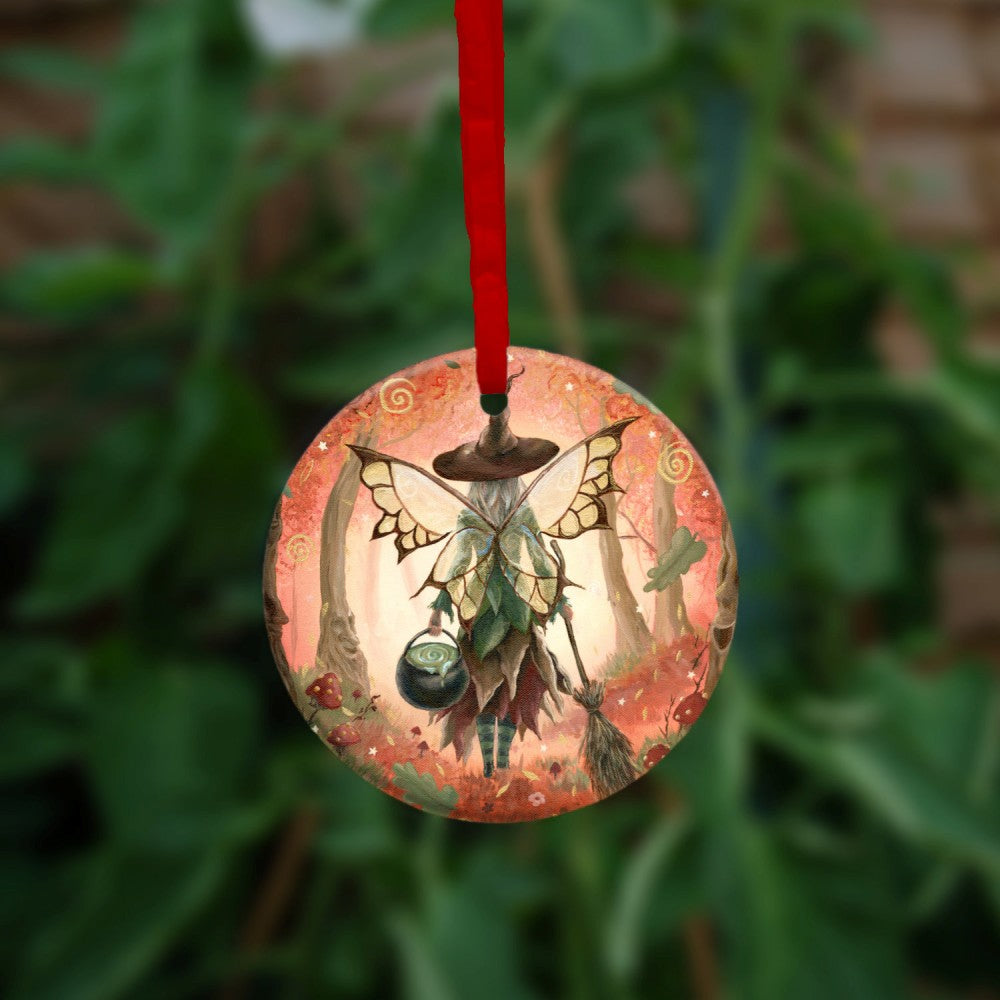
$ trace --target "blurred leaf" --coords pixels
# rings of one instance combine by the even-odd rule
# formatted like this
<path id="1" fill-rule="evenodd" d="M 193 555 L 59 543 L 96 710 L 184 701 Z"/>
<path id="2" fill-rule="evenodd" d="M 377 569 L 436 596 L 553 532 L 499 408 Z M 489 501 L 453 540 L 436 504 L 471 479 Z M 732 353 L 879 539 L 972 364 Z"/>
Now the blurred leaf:
<path id="1" fill-rule="evenodd" d="M 884 470 L 889 463 L 900 460 L 900 437 L 895 428 L 882 423 L 874 424 L 858 421 L 840 423 L 801 429 L 775 440 L 769 452 L 775 472 L 782 476 L 814 480 L 827 478 L 832 474 L 851 476 L 870 471 Z"/>
<path id="2" fill-rule="evenodd" d="M 666 7 L 639 0 L 621 0 L 612 6 L 597 0 L 574 0 L 574 3 L 557 3 L 549 5 L 550 18 L 544 28 L 547 45 L 554 63 L 567 83 L 577 86 L 622 78 L 651 64 L 665 54 L 667 41 L 671 36 Z"/>
<path id="3" fill-rule="evenodd" d="M 201 855 L 149 856 L 106 851 L 93 857 L 88 865 L 82 893 L 53 907 L 51 922 L 31 944 L 24 966 L 9 996 L 29 1000 L 111 1000 L 126 993 L 171 946 L 193 916 L 206 904 L 228 870 L 225 853 L 213 850 Z"/>
<path id="4" fill-rule="evenodd" d="M 858 197 L 854 189 L 841 184 L 832 184 L 819 179 L 796 163 L 787 163 L 783 172 L 780 196 L 798 237 L 810 255 L 819 260 L 826 258 L 829 278 L 836 283 L 838 279 L 831 256 L 850 255 L 844 263 L 848 266 L 838 278 L 849 277 L 856 267 L 855 275 L 877 267 L 879 263 L 893 259 L 888 256 L 887 228 L 881 217 L 871 211 L 870 205 Z M 836 219 L 836 225 L 830 225 L 830 219 Z"/>
<path id="5" fill-rule="evenodd" d="M 59 501 L 53 525 L 44 542 L 32 584 L 19 601 L 22 613 L 35 617 L 72 612 L 126 589 L 147 567 L 153 553 L 164 542 L 179 513 L 178 499 L 162 475 L 163 457 L 171 432 L 165 415 L 154 411 L 139 411 L 110 426 L 77 461 L 76 466 L 58 486 Z"/>
<path id="6" fill-rule="evenodd" d="M 1000 687 L 987 670 L 955 665 L 938 675 L 916 676 L 884 654 L 874 658 L 864 673 L 865 691 L 870 694 L 870 704 L 880 707 L 879 723 L 891 736 L 893 743 L 922 756 L 937 773 L 951 775 L 957 786 L 970 790 L 977 781 L 981 782 L 979 762 L 984 739 L 998 732 Z M 986 783 L 990 786 L 995 775 L 986 775 Z"/>
<path id="7" fill-rule="evenodd" d="M 644 933 L 644 926 L 650 901 L 663 870 L 672 861 L 681 840 L 689 828 L 689 818 L 682 813 L 665 817 L 649 832 L 623 869 L 615 898 L 610 907 L 606 934 L 607 960 L 610 971 L 620 980 L 628 980 L 634 975 L 647 937 Z"/>
<path id="8" fill-rule="evenodd" d="M 858 594 L 880 589 L 894 583 L 901 569 L 900 513 L 896 494 L 889 483 L 872 478 L 852 480 L 839 478 L 828 482 L 812 483 L 805 487 L 798 501 L 805 545 L 811 561 L 837 586 L 847 593 Z"/>
<path id="9" fill-rule="evenodd" d="M 820 738 L 798 729 L 759 703 L 755 710 L 755 722 L 763 736 L 863 801 L 870 811 L 906 840 L 993 871 L 1000 869 L 1000 816 L 994 804 L 977 803 L 956 778 L 933 771 L 918 756 L 893 742 L 883 731 L 847 739 L 838 737 Z"/>
<path id="10" fill-rule="evenodd" d="M 238 572 L 258 557 L 274 492 L 274 470 L 277 462 L 278 438 L 271 410 L 262 394 L 237 372 L 223 369 L 203 375 L 196 412 L 192 417 L 199 427 L 197 440 L 186 462 L 181 485 L 186 495 L 197 497 L 197 516 L 188 518 L 174 553 L 180 575 L 187 579 L 212 578 L 222 583 L 227 573 Z"/>
<path id="11" fill-rule="evenodd" d="M 821 1000 L 838 1000 L 846 996 L 863 1000 L 881 1000 L 908 995 L 907 976 L 903 960 L 902 931 L 894 905 L 893 889 L 881 857 L 863 858 L 839 865 L 806 865 L 796 860 L 782 871 L 781 883 L 788 891 L 791 909 L 786 937 L 781 943 L 791 969 L 785 996 L 808 996 Z M 824 976 L 816 976 L 816 969 L 824 969 Z"/>
<path id="12" fill-rule="evenodd" d="M 403 996 L 410 1000 L 449 1000 L 456 995 L 448 987 L 443 970 L 430 952 L 423 934 L 415 920 L 403 913 L 388 917 L 389 927 L 395 939 L 404 976 Z"/>
<path id="13" fill-rule="evenodd" d="M 403 947 L 405 978 L 402 991 L 404 996 L 437 998 L 477 996 L 485 1000 L 527 1000 L 538 995 L 524 980 L 517 944 L 516 927 L 517 903 L 505 889 L 506 878 L 488 855 L 469 852 L 463 863 L 460 877 L 431 880 L 416 921 L 407 916 L 397 918 L 397 938 Z M 398 932 L 405 925 L 410 932 L 403 936 Z M 490 900 L 490 905 L 483 905 L 483 899 Z"/>
<path id="14" fill-rule="evenodd" d="M 401 0 L 375 0 L 366 13 L 365 22 L 370 34 L 376 38 L 392 38 L 409 35 L 437 26 L 445 25 L 449 27 L 453 25 L 453 0 L 433 0 L 417 5 Z"/>
<path id="15" fill-rule="evenodd" d="M 0 438 L 0 517 L 6 515 L 25 495 L 32 486 L 33 473 L 23 446 L 11 440 Z"/>
<path id="16" fill-rule="evenodd" d="M 406 182 L 393 191 L 382 191 L 372 210 L 371 229 L 377 244 L 372 248 L 379 266 L 374 272 L 371 292 L 384 302 L 399 306 L 410 306 L 428 298 L 466 303 L 472 300 L 468 285 L 468 242 L 462 211 L 462 184 L 458 109 L 450 105 L 438 114 L 429 130 L 420 137 L 414 149 L 411 173 Z"/>
<path id="17" fill-rule="evenodd" d="M 995 871 L 1000 870 L 1000 819 L 995 808 L 977 808 L 968 803 L 960 788 L 927 772 L 920 762 L 883 740 L 834 742 L 826 750 L 828 767 L 842 778 L 852 789 L 866 800 L 870 808 L 908 838 L 941 848 L 957 856 Z"/>
<path id="18" fill-rule="evenodd" d="M 0 691 L 9 708 L 5 713 L 0 733 L 0 781 L 20 780 L 79 757 L 82 728 L 86 713 L 86 693 L 81 654 L 66 643 L 51 639 L 10 639 L 0 643 L 0 660 L 4 665 Z"/>
<path id="19" fill-rule="evenodd" d="M 245 675 L 230 668 L 208 665 L 177 667 L 157 662 L 137 661 L 137 652 L 123 650 L 121 668 L 95 694 L 101 705 L 86 743 L 96 793 L 112 838 L 118 842 L 165 851 L 184 851 L 226 835 L 248 778 L 256 723 L 255 706 Z"/>
<path id="20" fill-rule="evenodd" d="M 505 34 L 505 83 L 504 106 L 505 130 L 505 163 L 509 173 L 516 177 L 535 165 L 547 144 L 560 126 L 566 124 L 573 108 L 573 94 L 564 86 L 560 86 L 550 60 L 541 59 L 535 36 L 519 33 Z M 509 220 L 509 239 L 515 235 Z M 516 66 L 517 72 L 510 71 Z"/>
<path id="21" fill-rule="evenodd" d="M 612 237 L 619 237 L 628 229 L 630 210 L 625 193 L 643 169 L 654 162 L 660 146 L 655 106 L 638 101 L 626 110 L 609 101 L 594 109 L 572 129 L 568 143 L 570 162 L 557 195 L 560 215 L 567 239 L 574 248 L 573 264 L 578 283 L 584 289 L 608 278 L 605 248 Z"/>
<path id="22" fill-rule="evenodd" d="M 94 311 L 120 302 L 148 289 L 154 281 L 155 273 L 150 261 L 144 256 L 121 250 L 91 248 L 70 251 L 41 253 L 26 259 L 5 275 L 0 283 L 0 300 L 15 310 L 48 318 L 61 319 L 72 317 L 77 321 L 87 320 Z"/>
<path id="23" fill-rule="evenodd" d="M 101 105 L 94 137 L 96 156 L 110 187 L 142 221 L 182 248 L 196 247 L 219 221 L 222 202 L 228 193 L 241 144 L 245 107 L 252 78 L 252 67 L 245 39 L 226 34 L 216 21 L 220 8 L 231 9 L 231 1 L 203 6 L 195 0 L 175 0 L 171 3 L 139 6 L 131 22 L 128 40 L 112 71 L 107 98 Z"/>
<path id="24" fill-rule="evenodd" d="M 941 262 L 927 252 L 903 247 L 891 259 L 890 268 L 897 292 L 908 312 L 946 357 L 954 355 L 964 336 L 968 322 L 966 312 L 952 278 L 946 271 Z"/>
<path id="25" fill-rule="evenodd" d="M 52 140 L 42 136 L 25 136 L 8 140 L 0 148 L 0 181 L 29 180 L 46 183 L 69 183 L 95 180 L 95 169 L 88 152 Z"/>
<path id="26" fill-rule="evenodd" d="M 1000 451 L 1000 366 L 992 365 L 977 366 L 968 363 L 953 365 L 932 372 L 925 383 L 925 390 L 930 397 L 958 427 L 982 447 L 988 449 L 990 462 L 995 465 Z"/>
<path id="27" fill-rule="evenodd" d="M 326 350 L 323 354 L 294 360 L 286 370 L 283 381 L 285 389 L 299 398 L 327 402 L 331 399 L 351 399 L 365 388 L 379 382 L 392 372 L 401 370 L 427 358 L 466 346 L 471 332 L 471 325 L 464 325 L 460 328 L 444 328 L 435 330 L 403 331 L 403 335 L 388 335 L 380 339 L 378 351 L 373 350 L 368 338 L 359 337 L 351 343 L 339 345 L 335 351 Z"/>
<path id="28" fill-rule="evenodd" d="M 84 94 L 99 93 L 106 84 L 107 77 L 102 68 L 64 50 L 52 48 L 33 48 L 24 47 L 8 49 L 0 55 L 0 73 L 30 83 Z"/>

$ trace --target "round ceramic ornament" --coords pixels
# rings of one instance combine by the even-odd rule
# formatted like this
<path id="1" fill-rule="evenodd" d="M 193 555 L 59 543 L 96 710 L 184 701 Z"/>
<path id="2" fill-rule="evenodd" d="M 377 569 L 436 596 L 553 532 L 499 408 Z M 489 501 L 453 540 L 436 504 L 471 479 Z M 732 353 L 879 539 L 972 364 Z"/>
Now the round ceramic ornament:
<path id="1" fill-rule="evenodd" d="M 357 398 L 328 423 L 298 462 L 276 507 L 267 551 L 265 594 L 269 637 L 286 686 L 310 726 L 335 755 L 380 789 L 420 809 L 466 820 L 503 822 L 535 819 L 582 807 L 625 786 L 665 757 L 701 714 L 721 672 L 735 622 L 737 579 L 733 541 L 720 496 L 706 468 L 682 433 L 646 399 L 594 367 L 545 352 L 516 348 L 510 350 L 509 403 L 499 414 L 483 413 L 474 350 L 439 357 L 393 375 Z"/>
<path id="2" fill-rule="evenodd" d="M 437 358 L 391 376 L 361 395 L 330 421 L 297 464 L 274 513 L 263 579 L 270 645 L 289 693 L 315 733 L 344 761 L 377 787 L 419 809 L 471 821 L 523 821 L 576 809 L 619 791 L 661 760 L 700 716 L 720 674 L 736 621 L 737 577 L 733 540 L 719 495 L 704 465 L 679 430 L 649 402 L 609 375 L 582 363 L 540 351 L 509 347 L 503 152 L 502 0 L 457 0 L 463 177 L 475 324 L 475 349 Z"/>

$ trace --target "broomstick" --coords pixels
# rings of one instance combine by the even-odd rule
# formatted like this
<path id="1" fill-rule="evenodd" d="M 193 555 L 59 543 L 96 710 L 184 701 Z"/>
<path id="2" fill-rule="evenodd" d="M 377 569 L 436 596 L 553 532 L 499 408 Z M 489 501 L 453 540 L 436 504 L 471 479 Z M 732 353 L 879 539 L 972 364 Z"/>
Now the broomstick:
<path id="1" fill-rule="evenodd" d="M 618 791 L 635 779 L 637 773 L 632 747 L 625 735 L 607 719 L 601 711 L 605 693 L 605 683 L 591 681 L 584 666 L 571 622 L 563 616 L 582 686 L 573 691 L 573 697 L 588 713 L 586 729 L 581 745 L 584 767 L 599 798 L 604 798 Z M 557 541 L 551 543 L 559 566 L 560 574 L 564 576 L 565 562 Z"/>

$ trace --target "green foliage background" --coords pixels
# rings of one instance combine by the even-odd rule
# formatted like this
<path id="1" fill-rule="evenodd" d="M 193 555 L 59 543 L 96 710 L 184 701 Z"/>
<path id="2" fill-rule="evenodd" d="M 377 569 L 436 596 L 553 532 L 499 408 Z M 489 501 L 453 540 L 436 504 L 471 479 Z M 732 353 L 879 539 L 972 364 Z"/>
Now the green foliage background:
<path id="1" fill-rule="evenodd" d="M 37 86 L 92 94 L 98 111 L 90 137 L 78 147 L 27 134 L 0 150 L 0 181 L 93 185 L 110 195 L 135 227 L 135 238 L 32 255 L 0 280 L 3 311 L 36 332 L 5 352 L 0 447 L 0 513 L 5 523 L 0 938 L 5 995 L 21 998 L 317 996 L 444 998 L 624 997 L 869 998 L 967 996 L 1000 980 L 999 686 L 990 665 L 955 651 L 935 621 L 938 546 L 928 513 L 934 500 L 976 492 L 997 509 L 1000 448 L 1000 377 L 965 349 L 968 321 L 944 260 L 901 244 L 857 190 L 850 147 L 817 100 L 800 53 L 811 43 L 849 51 L 868 42 L 865 20 L 834 0 L 507 0 L 508 158 L 513 183 L 557 142 L 566 162 L 557 205 L 583 307 L 586 357 L 646 393 L 684 428 L 716 473 L 733 517 L 742 574 L 740 621 L 724 680 L 700 722 L 663 766 L 609 803 L 539 824 L 496 828 L 441 822 L 388 799 L 332 759 L 300 722 L 271 664 L 260 615 L 260 565 L 267 522 L 286 473 L 317 427 L 355 392 L 405 364 L 471 343 L 455 91 L 446 92 L 425 128 L 361 135 L 356 124 L 383 88 L 370 85 L 321 116 L 294 100 L 293 71 L 256 55 L 231 1 L 135 4 L 121 52 L 101 66 L 43 49 L 5 51 L 0 69 Z M 624 179 L 658 161 L 678 172 L 694 210 L 699 238 L 680 248 L 642 239 L 620 195 Z M 256 276 L 244 264 L 261 202 L 293 176 L 315 192 L 315 209 L 278 268 Z M 517 343 L 557 348 L 516 199 L 511 200 L 511 322 Z M 886 301 L 900 301 L 917 321 L 935 362 L 905 382 L 886 371 L 872 345 L 872 325 Z M 671 293 L 684 307 L 671 331 L 609 311 L 600 289 L 623 272 Z M 386 40 L 450 23 L 450 2 L 382 0 L 367 13 L 367 31 Z M 330 196 L 324 161 L 333 150 L 350 164 L 365 212 L 350 226 Z M 780 250 L 760 250 L 761 221 L 775 207 L 790 233 Z"/>

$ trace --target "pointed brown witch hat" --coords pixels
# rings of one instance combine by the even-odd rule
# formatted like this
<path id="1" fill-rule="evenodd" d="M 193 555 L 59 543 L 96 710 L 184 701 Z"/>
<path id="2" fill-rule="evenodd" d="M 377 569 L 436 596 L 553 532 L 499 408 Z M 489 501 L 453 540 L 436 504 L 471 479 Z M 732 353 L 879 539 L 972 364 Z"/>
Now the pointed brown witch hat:
<path id="1" fill-rule="evenodd" d="M 539 469 L 555 457 L 559 450 L 557 444 L 544 439 L 516 437 L 509 428 L 510 408 L 506 405 L 500 413 L 490 415 L 488 423 L 477 441 L 465 443 L 450 451 L 438 455 L 433 462 L 433 470 L 443 478 L 463 482 L 504 480 L 518 477 Z M 525 371 L 508 377 L 507 387 L 508 393 L 514 380 Z"/>

